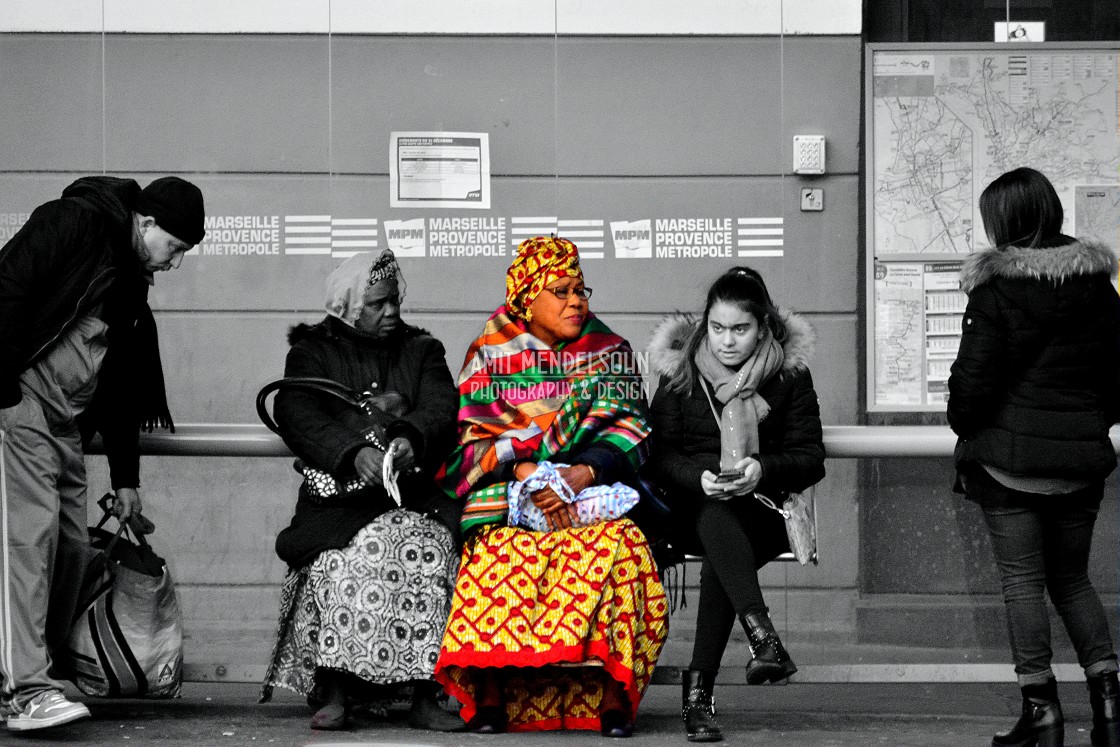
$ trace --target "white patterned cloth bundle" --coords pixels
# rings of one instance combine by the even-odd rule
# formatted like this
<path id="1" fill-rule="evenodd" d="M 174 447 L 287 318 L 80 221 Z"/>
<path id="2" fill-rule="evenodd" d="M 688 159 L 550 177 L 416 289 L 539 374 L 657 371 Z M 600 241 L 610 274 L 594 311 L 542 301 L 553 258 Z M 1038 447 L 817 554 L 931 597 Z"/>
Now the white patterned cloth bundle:
<path id="1" fill-rule="evenodd" d="M 549 486 L 565 502 L 574 505 L 578 516 L 573 526 L 587 526 L 620 518 L 638 503 L 639 495 L 636 490 L 622 483 L 590 487 L 576 494 L 560 475 L 559 468 L 570 466 L 542 461 L 527 479 L 521 482 L 511 481 L 507 493 L 509 507 L 507 520 L 508 526 L 518 526 L 541 532 L 550 531 L 545 513 L 532 502 L 531 494 Z"/>

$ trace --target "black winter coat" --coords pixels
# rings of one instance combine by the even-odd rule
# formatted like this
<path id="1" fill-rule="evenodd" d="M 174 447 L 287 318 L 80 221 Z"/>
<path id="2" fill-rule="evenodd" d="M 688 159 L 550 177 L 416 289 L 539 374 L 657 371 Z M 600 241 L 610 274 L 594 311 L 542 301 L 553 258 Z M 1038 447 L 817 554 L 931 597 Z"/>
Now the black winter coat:
<path id="1" fill-rule="evenodd" d="M 22 398 L 19 382 L 21 374 L 37 361 L 71 324 L 100 307 L 99 317 L 108 325 L 108 349 L 98 376 L 98 388 L 87 410 L 79 418 L 84 443 L 100 431 L 108 458 L 113 488 L 139 486 L 138 434 L 142 423 L 160 418 L 170 422 L 154 321 L 146 300 L 151 278 L 140 262 L 133 245 L 133 207 L 141 189 L 134 180 L 101 176 L 80 178 L 65 189 L 61 198 L 39 206 L 16 235 L 0 250 L 0 408 L 15 406 Z"/>
<path id="2" fill-rule="evenodd" d="M 949 379 L 948 421 L 959 438 L 956 455 L 959 472 L 979 462 L 1021 476 L 1101 480 L 1115 468 L 1116 460 L 1108 429 L 1120 419 L 1120 299 L 1110 277 L 1116 273 L 1116 257 L 1103 245 L 1064 237 L 1039 248 L 1008 247 L 970 255 L 962 269 L 961 284 L 969 298 L 963 321 L 960 349 Z"/>
<path id="3" fill-rule="evenodd" d="M 680 366 L 696 367 L 685 355 L 688 336 L 698 323 L 687 317 L 676 316 L 659 325 L 650 346 L 652 365 L 661 378 L 651 406 L 653 450 L 648 465 L 650 475 L 685 530 L 676 536 L 676 544 L 688 553 L 704 554 L 694 530 L 696 514 L 707 497 L 699 484 L 703 471 L 720 472 L 720 428 L 699 376 L 690 393 L 668 390 L 667 377 Z M 757 491 L 780 504 L 793 492 L 802 491 L 822 480 L 825 474 L 823 444 L 818 401 L 807 364 L 814 346 L 813 331 L 803 319 L 787 312 L 782 314 L 790 335 L 782 346 L 785 353 L 784 367 L 758 390 L 772 409 L 759 426 L 759 453 L 752 455 L 761 463 L 762 475 Z M 751 526 L 747 526 L 760 565 L 789 549 L 781 516 L 748 495 L 735 499 L 752 518 Z M 722 404 L 712 396 L 717 412 L 722 412 Z"/>
<path id="4" fill-rule="evenodd" d="M 424 330 L 406 325 L 384 341 L 361 336 L 332 316 L 315 325 L 297 325 L 288 336 L 292 346 L 287 357 L 285 377 L 326 377 L 359 392 L 368 390 L 397 392 L 406 398 L 409 411 L 388 424 L 386 435 L 391 440 L 401 435 L 411 442 L 422 472 L 418 475 L 401 475 L 399 483 L 405 507 L 441 520 L 457 537 L 461 506 L 436 488 L 432 477 L 454 444 L 458 394 L 446 363 L 443 345 Z M 369 444 L 362 435 L 364 419 L 355 417 L 355 409 L 336 399 L 301 390 L 281 390 L 275 399 L 275 417 L 284 441 L 303 462 L 337 476 L 356 475 L 353 459 L 359 449 Z M 292 567 L 302 567 L 325 549 L 345 547 L 357 532 L 377 516 L 397 506 L 382 487 L 334 503 L 316 503 L 301 486 L 293 521 L 277 538 L 276 553 Z"/>

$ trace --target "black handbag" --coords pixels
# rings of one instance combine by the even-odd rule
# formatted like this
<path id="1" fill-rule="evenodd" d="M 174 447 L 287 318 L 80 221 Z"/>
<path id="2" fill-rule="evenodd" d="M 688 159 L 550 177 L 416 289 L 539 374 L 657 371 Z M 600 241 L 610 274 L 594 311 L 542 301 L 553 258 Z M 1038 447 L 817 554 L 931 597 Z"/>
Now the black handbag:
<path id="1" fill-rule="evenodd" d="M 256 399 L 257 414 L 266 427 L 279 435 L 284 435 L 270 413 L 267 402 L 269 395 L 282 389 L 300 389 L 330 396 L 354 408 L 354 414 L 359 419 L 363 417 L 369 421 L 361 424 L 363 437 L 374 447 L 383 451 L 389 449 L 385 433 L 389 420 L 374 403 L 374 394 L 370 391 L 359 393 L 331 379 L 311 377 L 287 377 L 265 384 L 258 393 Z M 304 477 L 307 494 L 313 500 L 320 502 L 343 500 L 373 487 L 358 475 L 337 476 L 297 460 L 295 464 L 296 468 Z"/>
<path id="2" fill-rule="evenodd" d="M 375 394 L 370 391 L 359 393 L 331 379 L 311 377 L 288 377 L 264 384 L 256 398 L 257 413 L 264 425 L 279 435 L 284 435 L 268 410 L 268 395 L 285 388 L 300 389 L 330 396 L 350 406 L 354 425 L 362 430 L 364 438 L 373 446 L 384 451 L 389 447 L 386 430 L 392 419 L 375 404 Z M 356 498 L 365 507 L 372 505 L 366 498 L 358 498 L 366 491 L 383 496 L 390 489 L 372 486 L 357 475 L 335 476 L 326 471 L 312 467 L 297 458 L 295 467 L 304 477 L 304 493 L 312 502 L 328 507 L 350 503 L 349 499 Z M 434 519 L 446 526 L 458 544 L 461 538 L 459 521 L 463 502 L 449 498 L 432 484 L 419 490 L 408 490 L 389 497 L 383 508 L 402 506 Z M 407 478 L 414 481 L 422 476 L 414 473 Z"/>

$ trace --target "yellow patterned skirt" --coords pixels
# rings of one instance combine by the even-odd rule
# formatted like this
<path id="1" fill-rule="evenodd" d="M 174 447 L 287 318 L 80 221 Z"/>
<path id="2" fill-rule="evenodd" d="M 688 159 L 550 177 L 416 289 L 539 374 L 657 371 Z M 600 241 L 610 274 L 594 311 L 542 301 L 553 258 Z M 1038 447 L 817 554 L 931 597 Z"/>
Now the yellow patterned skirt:
<path id="1" fill-rule="evenodd" d="M 580 528 L 542 534 L 508 526 L 488 530 L 465 547 L 449 616 L 434 677 L 463 704 L 462 716 L 469 721 L 476 713 L 472 668 L 505 668 L 502 678 L 509 732 L 566 729 L 599 729 L 599 703 L 608 677 L 624 686 L 633 719 L 668 633 L 668 607 L 648 543 L 639 529 L 628 518 Z"/>

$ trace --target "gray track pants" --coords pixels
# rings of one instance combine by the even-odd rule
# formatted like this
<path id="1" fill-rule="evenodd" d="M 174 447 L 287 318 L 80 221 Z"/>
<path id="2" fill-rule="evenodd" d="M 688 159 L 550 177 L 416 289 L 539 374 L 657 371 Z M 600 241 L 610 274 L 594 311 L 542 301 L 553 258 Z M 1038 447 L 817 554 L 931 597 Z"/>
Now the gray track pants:
<path id="1" fill-rule="evenodd" d="M 19 709 L 41 691 L 60 687 L 50 676 L 51 651 L 64 651 L 87 561 L 88 545 L 86 472 L 79 434 L 73 419 L 90 398 L 104 351 L 104 325 L 91 317 L 80 322 L 21 378 L 23 398 L 18 405 L 0 411 L 0 709 Z"/>

